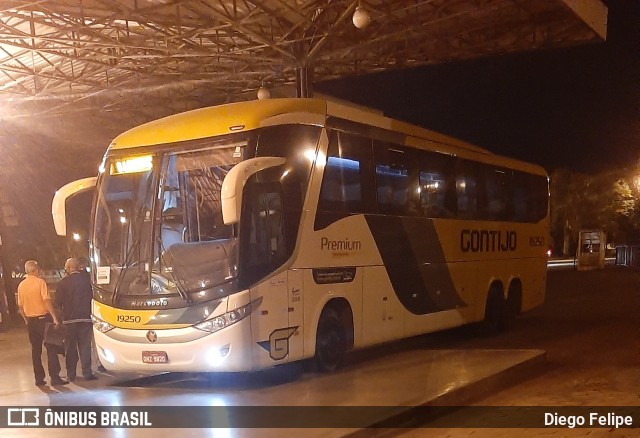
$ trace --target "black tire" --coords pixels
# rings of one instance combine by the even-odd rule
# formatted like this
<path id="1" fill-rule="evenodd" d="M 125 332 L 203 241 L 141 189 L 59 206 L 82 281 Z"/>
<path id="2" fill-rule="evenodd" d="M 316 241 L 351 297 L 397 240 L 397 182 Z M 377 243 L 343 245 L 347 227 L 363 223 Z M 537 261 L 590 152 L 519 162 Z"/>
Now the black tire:
<path id="1" fill-rule="evenodd" d="M 344 324 L 337 311 L 332 308 L 326 308 L 322 313 L 318 324 L 318 328 L 316 338 L 316 349 L 315 360 L 318 371 L 323 372 L 332 372 L 339 368 L 343 361 L 347 348 L 347 343 Z"/>
<path id="2" fill-rule="evenodd" d="M 485 318 L 483 324 L 483 330 L 485 334 L 494 334 L 504 330 L 507 324 L 507 305 L 502 293 L 498 288 L 492 287 L 488 294 L 485 312 Z"/>
<path id="3" fill-rule="evenodd" d="M 505 312 L 506 312 L 505 319 L 505 325 L 507 329 L 511 328 L 515 323 L 516 317 L 521 313 L 522 297 L 521 285 L 519 282 L 512 285 L 509 290 L 508 297 L 505 304 L 506 307 Z"/>

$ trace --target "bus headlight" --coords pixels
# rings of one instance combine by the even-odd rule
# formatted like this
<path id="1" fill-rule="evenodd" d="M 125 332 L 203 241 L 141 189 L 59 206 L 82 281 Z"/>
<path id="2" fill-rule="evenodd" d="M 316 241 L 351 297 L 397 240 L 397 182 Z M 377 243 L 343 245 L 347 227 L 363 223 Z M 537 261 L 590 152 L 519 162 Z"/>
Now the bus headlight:
<path id="1" fill-rule="evenodd" d="M 92 315 L 91 317 L 93 325 L 93 327 L 102 333 L 105 333 L 115 328 L 116 327 L 112 325 L 107 322 L 100 319 Z"/>
<path id="2" fill-rule="evenodd" d="M 248 304 L 239 308 L 233 310 L 222 315 L 217 316 L 194 325 L 197 329 L 211 333 L 213 333 L 238 322 L 247 317 L 253 309 L 257 308 L 262 301 L 262 297 Z"/>

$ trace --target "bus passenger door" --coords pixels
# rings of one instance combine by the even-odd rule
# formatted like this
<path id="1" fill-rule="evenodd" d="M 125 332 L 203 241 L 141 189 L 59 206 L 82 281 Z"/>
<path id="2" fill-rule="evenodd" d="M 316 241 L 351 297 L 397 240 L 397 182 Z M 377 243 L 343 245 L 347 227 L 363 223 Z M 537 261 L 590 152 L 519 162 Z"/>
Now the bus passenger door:
<path id="1" fill-rule="evenodd" d="M 286 243 L 284 237 L 283 196 L 282 186 L 278 183 L 253 181 L 246 189 L 242 216 L 241 263 L 241 280 L 243 284 L 256 284 L 251 289 L 251 300 L 262 299 L 261 303 L 252 316 L 252 336 L 254 343 L 254 365 L 258 367 L 271 366 L 289 361 L 289 341 L 294 331 L 289 324 L 287 271 L 271 274 L 278 269 L 287 258 Z"/>
<path id="2" fill-rule="evenodd" d="M 289 346 L 289 355 L 288 360 L 293 361 L 303 358 L 304 348 L 304 333 L 303 316 L 304 308 L 303 304 L 304 297 L 302 289 L 303 287 L 303 271 L 298 269 L 288 270 L 288 310 L 289 326 L 293 330 L 295 330 L 289 339 L 288 348 Z"/>

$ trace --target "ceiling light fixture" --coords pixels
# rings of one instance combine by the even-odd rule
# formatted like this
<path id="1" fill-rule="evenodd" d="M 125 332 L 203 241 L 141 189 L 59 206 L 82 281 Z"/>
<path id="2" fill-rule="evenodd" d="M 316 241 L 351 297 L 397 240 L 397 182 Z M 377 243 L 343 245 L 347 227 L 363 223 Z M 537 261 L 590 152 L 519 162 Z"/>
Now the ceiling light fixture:
<path id="1" fill-rule="evenodd" d="M 270 92 L 267 87 L 262 86 L 258 89 L 257 94 L 257 96 L 259 100 L 265 100 L 270 98 Z"/>
<path id="2" fill-rule="evenodd" d="M 356 8 L 352 18 L 353 23 L 356 28 L 361 29 L 367 26 L 370 22 L 370 16 L 369 12 L 360 3 Z"/>

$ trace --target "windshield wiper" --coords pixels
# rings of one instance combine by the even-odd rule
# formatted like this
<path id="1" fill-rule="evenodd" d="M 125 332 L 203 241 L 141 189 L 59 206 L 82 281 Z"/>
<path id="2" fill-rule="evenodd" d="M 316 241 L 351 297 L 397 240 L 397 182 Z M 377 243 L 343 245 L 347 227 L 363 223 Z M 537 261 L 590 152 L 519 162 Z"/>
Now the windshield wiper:
<path id="1" fill-rule="evenodd" d="M 137 248 L 138 248 L 142 237 L 140 232 L 142 227 L 142 222 L 137 231 L 137 236 L 132 244 L 126 254 L 124 263 L 121 268 L 117 278 L 112 297 L 112 304 L 115 304 L 121 286 L 124 279 L 125 273 L 128 269 L 132 256 Z"/>
<path id="2" fill-rule="evenodd" d="M 124 262 L 118 275 L 112 297 L 112 303 L 115 304 L 121 286 L 124 279 L 125 274 L 129 267 L 133 255 L 140 245 L 142 238 L 142 231 L 145 220 L 142 216 L 144 211 L 149 211 L 144 208 L 147 204 L 148 197 L 153 191 L 149 189 L 152 183 L 148 178 L 147 183 L 147 187 L 146 194 L 135 217 L 135 222 L 137 226 L 135 230 L 135 238 L 125 255 Z M 150 288 L 150 278 L 147 278 L 147 284 Z M 138 263 L 141 262 L 140 257 L 138 257 Z"/>

